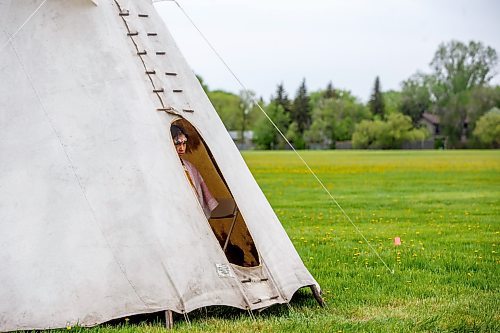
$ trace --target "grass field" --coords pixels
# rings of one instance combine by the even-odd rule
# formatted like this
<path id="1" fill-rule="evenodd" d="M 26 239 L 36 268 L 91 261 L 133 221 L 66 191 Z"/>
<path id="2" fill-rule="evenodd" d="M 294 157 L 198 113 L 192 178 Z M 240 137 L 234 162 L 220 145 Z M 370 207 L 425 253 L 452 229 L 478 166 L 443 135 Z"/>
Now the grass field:
<path id="1" fill-rule="evenodd" d="M 277 213 L 306 265 L 322 287 L 328 307 L 319 309 L 308 290 L 300 291 L 292 301 L 292 308 L 277 305 L 256 315 L 256 320 L 251 320 L 246 313 L 233 309 L 209 309 L 208 314 L 196 311 L 190 315 L 191 326 L 177 316 L 176 331 L 183 332 L 462 332 L 500 332 L 500 151 L 303 151 L 302 155 L 389 267 L 392 275 L 292 152 L 245 152 L 244 157 L 258 182 Z M 95 332 L 163 332 L 162 322 L 130 322 L 90 329 L 71 329 Z M 394 247 L 394 237 L 401 237 L 402 246 Z"/>

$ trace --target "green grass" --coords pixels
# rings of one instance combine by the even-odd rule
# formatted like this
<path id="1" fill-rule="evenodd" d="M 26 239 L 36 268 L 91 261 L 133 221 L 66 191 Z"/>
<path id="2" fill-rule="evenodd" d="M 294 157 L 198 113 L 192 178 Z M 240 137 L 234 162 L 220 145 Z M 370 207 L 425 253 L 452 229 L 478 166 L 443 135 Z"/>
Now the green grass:
<path id="1" fill-rule="evenodd" d="M 257 314 L 253 321 L 244 311 L 224 308 L 209 309 L 208 313 L 197 311 L 190 314 L 191 325 L 186 324 L 180 316 L 176 317 L 176 331 L 181 332 L 480 332 L 500 332 L 500 151 L 303 151 L 302 155 L 338 202 L 394 273 L 390 273 L 339 209 L 292 152 L 245 152 L 244 157 L 258 182 L 271 203 L 304 261 L 323 289 L 328 308 L 319 308 L 308 290 L 300 291 L 291 302 L 292 308 L 276 306 Z M 162 323 L 150 318 L 136 318 L 113 325 L 102 325 L 92 329 L 75 328 L 71 330 L 94 332 L 163 332 Z M 396 248 L 392 242 L 395 236 L 401 237 L 402 245 Z"/>

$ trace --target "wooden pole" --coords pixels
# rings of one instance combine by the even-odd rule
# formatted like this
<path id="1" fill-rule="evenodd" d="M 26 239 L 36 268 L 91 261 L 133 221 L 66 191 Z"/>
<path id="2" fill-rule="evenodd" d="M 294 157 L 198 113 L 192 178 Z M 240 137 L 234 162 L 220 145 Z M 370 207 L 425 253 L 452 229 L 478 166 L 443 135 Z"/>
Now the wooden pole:
<path id="1" fill-rule="evenodd" d="M 229 241 L 231 235 L 233 231 L 238 213 L 239 212 L 236 208 L 236 212 L 235 210 L 233 218 L 230 228 L 230 229 L 225 242 L 223 249 L 224 253 L 226 251 Z"/>
<path id="2" fill-rule="evenodd" d="M 167 310 L 165 311 L 166 329 L 173 329 L 173 312 L 171 310 Z"/>
<path id="3" fill-rule="evenodd" d="M 311 285 L 310 287 L 314 297 L 318 303 L 321 307 L 325 307 L 326 304 L 323 299 L 316 285 Z"/>

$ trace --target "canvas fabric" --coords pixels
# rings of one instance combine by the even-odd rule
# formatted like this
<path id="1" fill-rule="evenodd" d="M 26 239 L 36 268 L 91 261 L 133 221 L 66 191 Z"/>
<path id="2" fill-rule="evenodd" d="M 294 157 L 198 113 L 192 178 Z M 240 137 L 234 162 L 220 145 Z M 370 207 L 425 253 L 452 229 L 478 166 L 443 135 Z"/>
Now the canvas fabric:
<path id="1" fill-rule="evenodd" d="M 100 0 L 97 6 L 89 0 L 51 0 L 8 42 L 42 0 L 20 1 L 0 0 L 0 45 L 5 45 L 0 54 L 0 331 L 53 328 L 76 324 L 90 326 L 116 318 L 168 309 L 182 314 L 204 306 L 219 305 L 254 309 L 288 301 L 299 288 L 317 283 L 305 267 L 282 226 L 253 177 L 199 83 L 149 0 L 123 1 Z M 265 291 L 245 289 L 234 274 L 221 275 L 219 267 L 230 267 L 184 174 L 169 133 L 170 123 L 179 116 L 188 120 L 205 140 L 243 216 L 260 255 L 261 270 L 270 276 L 280 298 L 249 305 L 249 298 Z M 145 74 L 145 66 L 159 74 L 152 77 Z M 135 45 L 148 52 L 140 59 Z M 153 93 L 153 87 L 163 87 L 164 93 Z M 156 110 L 169 107 L 171 114 Z M 119 16 L 126 9 L 130 16 Z M 132 30 L 138 36 L 127 36 Z"/>

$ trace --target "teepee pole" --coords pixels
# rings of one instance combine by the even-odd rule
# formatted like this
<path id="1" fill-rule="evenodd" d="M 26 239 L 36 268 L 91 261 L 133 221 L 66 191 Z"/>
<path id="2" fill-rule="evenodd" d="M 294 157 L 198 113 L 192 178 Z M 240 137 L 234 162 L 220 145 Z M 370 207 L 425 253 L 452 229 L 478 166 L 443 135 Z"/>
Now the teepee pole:
<path id="1" fill-rule="evenodd" d="M 173 312 L 171 310 L 167 310 L 165 311 L 166 329 L 173 329 Z"/>
<path id="2" fill-rule="evenodd" d="M 223 250 L 225 252 L 227 248 L 229 241 L 231 235 L 235 225 L 236 219 L 238 215 L 238 211 L 236 208 L 236 212 L 234 214 L 231 226 L 227 237 L 224 245 Z"/>

